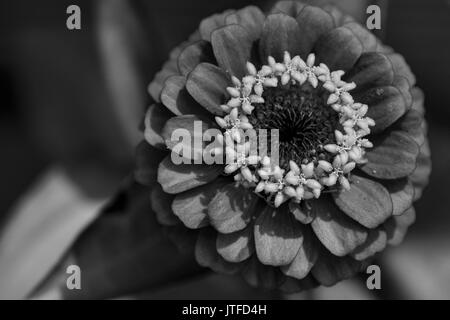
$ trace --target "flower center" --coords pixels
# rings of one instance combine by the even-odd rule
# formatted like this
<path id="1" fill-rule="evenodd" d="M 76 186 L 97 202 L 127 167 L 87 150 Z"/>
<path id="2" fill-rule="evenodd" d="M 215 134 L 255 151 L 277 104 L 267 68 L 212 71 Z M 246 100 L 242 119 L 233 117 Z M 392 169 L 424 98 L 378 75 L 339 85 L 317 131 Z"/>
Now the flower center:
<path id="1" fill-rule="evenodd" d="M 221 108 L 227 114 L 223 117 L 216 117 L 216 122 L 223 130 L 223 134 L 218 134 L 217 140 L 222 142 L 227 158 L 231 159 L 224 169 L 225 174 L 233 174 L 235 181 L 249 188 L 254 188 L 254 192 L 266 199 L 267 203 L 278 207 L 286 201 L 292 201 L 298 203 L 304 199 L 318 198 L 323 190 L 333 188 L 338 184 L 346 189 L 350 189 L 349 175 L 356 165 L 365 162 L 364 155 L 365 149 L 373 146 L 371 142 L 363 137 L 370 134 L 370 127 L 375 125 L 374 120 L 365 116 L 369 106 L 355 102 L 349 91 L 355 88 L 356 84 L 343 81 L 344 70 L 331 71 L 324 63 L 315 66 L 315 55 L 311 52 L 305 61 L 299 56 L 292 57 L 285 51 L 283 62 L 276 62 L 273 57 L 268 57 L 268 65 L 264 65 L 258 71 L 252 63 L 247 63 L 248 74 L 241 79 L 232 76 L 233 87 L 226 87 L 231 98 Z M 278 152 L 278 163 L 265 155 L 252 154 L 250 142 L 242 141 L 245 137 L 242 130 L 277 129 L 279 147 L 273 145 L 275 141 L 269 141 L 271 149 L 269 153 Z M 240 152 L 234 151 L 235 144 L 242 146 Z"/>
<path id="2" fill-rule="evenodd" d="M 323 149 L 324 145 L 334 143 L 334 130 L 340 127 L 338 114 L 326 104 L 326 95 L 322 88 L 313 88 L 309 85 L 288 84 L 288 85 L 272 88 L 267 88 L 262 95 L 264 99 L 263 103 L 254 104 L 255 108 L 251 115 L 247 116 L 254 129 L 279 129 L 279 155 L 280 167 L 287 169 L 289 164 L 289 160 L 292 160 L 299 164 L 306 164 L 312 161 L 325 160 L 330 161 L 333 157 Z"/>

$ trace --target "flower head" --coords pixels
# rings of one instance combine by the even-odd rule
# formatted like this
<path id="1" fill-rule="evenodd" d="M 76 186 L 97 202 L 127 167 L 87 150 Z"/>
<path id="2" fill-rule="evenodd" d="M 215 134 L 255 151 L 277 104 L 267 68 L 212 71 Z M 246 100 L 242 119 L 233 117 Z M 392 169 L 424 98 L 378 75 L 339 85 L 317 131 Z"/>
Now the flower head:
<path id="1" fill-rule="evenodd" d="M 252 285 L 296 291 L 320 284 L 331 285 L 360 271 L 374 254 L 383 250 L 387 244 L 398 244 L 415 217 L 413 204 L 426 184 L 429 172 L 429 153 L 423 122 L 423 97 L 408 66 L 401 57 L 385 46 L 367 30 L 334 8 L 323 8 L 282 0 L 268 15 L 253 6 L 205 18 L 192 38 L 173 51 L 169 60 L 150 85 L 149 91 L 156 103 L 148 109 L 145 120 L 145 139 L 138 148 L 137 179 L 152 188 L 152 207 L 160 222 L 167 227 L 176 244 L 192 242 L 197 262 L 218 272 L 239 273 Z M 176 165 L 171 160 L 171 133 L 179 127 L 193 133 L 193 121 L 201 121 L 205 128 L 216 128 L 217 154 L 226 154 L 226 164 L 193 163 Z M 245 130 L 276 130 L 279 136 L 268 136 L 272 149 L 263 155 L 260 144 L 255 150 L 246 138 Z"/>

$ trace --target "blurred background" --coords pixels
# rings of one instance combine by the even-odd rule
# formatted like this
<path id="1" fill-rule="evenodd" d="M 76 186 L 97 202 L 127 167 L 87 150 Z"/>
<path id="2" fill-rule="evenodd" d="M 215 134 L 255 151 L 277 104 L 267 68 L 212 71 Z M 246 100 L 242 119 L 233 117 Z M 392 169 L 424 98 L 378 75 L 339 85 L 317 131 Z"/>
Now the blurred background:
<path id="1" fill-rule="evenodd" d="M 254 4 L 268 9 L 274 1 L 214 0 L 181 1 L 107 0 L 94 1 L 82 0 L 1 0 L 0 5 L 0 232 L 0 298 L 65 298 L 54 286 L 61 271 L 74 254 L 69 249 L 82 232 L 96 219 L 100 211 L 132 170 L 134 149 L 140 138 L 139 126 L 145 110 L 150 102 L 146 87 L 166 59 L 170 50 L 195 30 L 202 18 L 219 11 Z M 424 90 L 433 166 L 430 183 L 416 206 L 417 218 L 401 247 L 387 249 L 378 262 L 382 267 L 382 290 L 375 292 L 367 291 L 364 281 L 356 279 L 346 281 L 332 288 L 315 290 L 306 294 L 282 296 L 256 291 L 246 286 L 238 279 L 198 272 L 189 262 L 183 272 L 173 269 L 180 279 L 174 283 L 167 281 L 154 286 L 156 278 L 162 275 L 164 270 L 153 270 L 151 258 L 141 272 L 149 273 L 148 282 L 135 283 L 116 269 L 117 277 L 93 278 L 95 283 L 103 288 L 83 297 L 171 299 L 184 298 L 271 298 L 362 299 L 404 298 L 427 299 L 450 299 L 450 189 L 447 185 L 450 177 L 450 28 L 450 0 L 313 1 L 312 3 L 332 2 L 361 21 L 365 21 L 367 5 L 376 4 L 382 8 L 382 29 L 376 34 L 405 57 L 417 78 L 417 85 Z M 67 30 L 66 25 L 66 7 L 76 3 L 81 9 L 81 30 Z M 161 261 L 162 257 L 166 245 L 152 248 L 151 255 Z M 121 217 L 111 216 L 110 223 L 122 230 Z M 113 235 L 105 234 L 104 243 L 111 246 Z M 100 247 L 100 258 L 106 251 Z"/>

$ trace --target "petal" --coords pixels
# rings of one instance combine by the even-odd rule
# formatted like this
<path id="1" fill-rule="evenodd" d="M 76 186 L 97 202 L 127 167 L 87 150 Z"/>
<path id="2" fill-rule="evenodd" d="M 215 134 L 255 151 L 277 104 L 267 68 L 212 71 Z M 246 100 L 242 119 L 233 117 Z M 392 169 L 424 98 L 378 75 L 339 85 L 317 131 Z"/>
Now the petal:
<path id="1" fill-rule="evenodd" d="M 358 39 L 361 43 L 363 48 L 363 52 L 368 52 L 375 51 L 377 47 L 377 40 L 374 34 L 373 34 L 368 30 L 358 23 L 356 22 L 348 22 L 343 25 L 343 27 L 349 29 Z"/>
<path id="2" fill-rule="evenodd" d="M 385 231 L 378 229 L 370 230 L 369 235 L 365 243 L 360 246 L 353 251 L 351 255 L 355 260 L 362 261 L 372 256 L 378 252 L 381 252 L 386 247 L 387 241 L 387 236 Z"/>
<path id="3" fill-rule="evenodd" d="M 226 89 L 229 86 L 230 82 L 228 77 L 223 70 L 209 63 L 201 63 L 189 74 L 186 85 L 186 88 L 193 98 L 201 105 L 214 115 L 222 115 L 223 113 L 220 105 L 226 102 L 228 97 Z"/>
<path id="4" fill-rule="evenodd" d="M 412 207 L 406 211 L 402 215 L 394 216 L 386 222 L 383 226 L 387 234 L 388 244 L 391 245 L 396 245 L 400 244 L 403 240 L 405 236 L 409 226 L 414 223 L 416 216 L 414 207 Z"/>
<path id="5" fill-rule="evenodd" d="M 323 62 L 332 70 L 340 70 L 347 71 L 356 63 L 363 51 L 362 45 L 355 35 L 348 29 L 343 27 L 339 27 L 322 36 L 318 41 L 315 47 L 315 51 L 319 62 Z"/>
<path id="6" fill-rule="evenodd" d="M 330 198 L 326 197 L 326 198 L 310 202 L 316 215 L 315 219 L 311 224 L 312 228 L 316 236 L 327 249 L 336 256 L 343 256 L 349 253 L 363 243 L 364 243 L 367 237 L 367 230 L 340 211 Z"/>
<path id="7" fill-rule="evenodd" d="M 159 223 L 166 226 L 173 226 L 179 224 L 180 220 L 175 216 L 172 210 L 171 206 L 174 196 L 164 192 L 159 184 L 156 184 L 151 191 L 151 205 L 153 210 L 156 214 L 156 217 Z"/>
<path id="8" fill-rule="evenodd" d="M 149 186 L 155 183 L 157 178 L 158 165 L 164 158 L 167 154 L 167 151 L 155 148 L 145 141 L 141 141 L 137 147 L 136 152 L 136 161 L 134 175 L 136 181 L 144 185 Z"/>
<path id="9" fill-rule="evenodd" d="M 202 39 L 209 42 L 211 41 L 211 35 L 213 31 L 221 27 L 225 26 L 225 18 L 229 15 L 235 12 L 233 11 L 235 10 L 227 10 L 222 13 L 216 14 L 215 14 L 206 18 L 202 20 L 199 26 L 200 36 L 201 34 L 201 39 Z"/>
<path id="10" fill-rule="evenodd" d="M 372 133 L 379 133 L 383 131 L 400 118 L 406 111 L 408 107 L 402 94 L 398 88 L 394 86 L 384 86 L 372 88 L 364 92 L 359 92 L 354 95 L 355 101 L 369 105 L 367 116 L 371 118 L 375 121 L 375 126 L 371 128 Z"/>
<path id="11" fill-rule="evenodd" d="M 348 82 L 355 82 L 357 86 L 352 92 L 360 92 L 374 87 L 390 85 L 393 81 L 394 77 L 394 72 L 391 63 L 385 55 L 375 52 L 367 52 L 362 54 L 352 69 L 344 75 L 343 79 Z"/>
<path id="12" fill-rule="evenodd" d="M 162 135 L 162 130 L 165 124 L 174 114 L 161 104 L 154 104 L 149 107 L 146 113 L 144 121 L 145 127 L 144 132 L 144 136 L 146 141 L 153 146 L 160 148 L 165 148 L 165 144 Z"/>
<path id="13" fill-rule="evenodd" d="M 216 247 L 219 254 L 226 260 L 230 262 L 241 262 L 247 259 L 252 255 L 254 251 L 253 230 L 253 224 L 244 229 L 232 233 L 226 234 L 219 233 L 217 238 Z"/>
<path id="14" fill-rule="evenodd" d="M 211 36 L 211 41 L 214 54 L 220 67 L 226 72 L 239 78 L 242 78 L 246 73 L 246 63 L 250 60 L 252 44 L 252 40 L 245 28 L 239 25 L 228 25 L 213 32 Z"/>
<path id="15" fill-rule="evenodd" d="M 177 64 L 175 60 L 170 60 L 164 64 L 162 69 L 157 73 L 156 74 L 154 78 L 150 84 L 148 88 L 148 91 L 151 96 L 156 102 L 160 102 L 160 95 L 165 82 L 167 78 L 173 75 L 177 75 L 178 71 Z"/>
<path id="16" fill-rule="evenodd" d="M 390 194 L 393 205 L 393 215 L 400 215 L 412 206 L 414 198 L 414 188 L 411 182 L 406 178 L 401 179 L 393 180 L 382 180 L 381 182 Z"/>
<path id="17" fill-rule="evenodd" d="M 194 160 L 196 164 L 202 162 L 205 142 L 203 140 L 203 135 L 205 131 L 212 127 L 212 124 L 202 121 L 197 115 L 184 115 L 180 116 L 174 117 L 167 121 L 162 131 L 162 136 L 167 147 L 172 150 L 175 147 L 182 147 L 181 150 L 176 150 L 179 155 L 186 159 Z M 179 132 L 183 141 L 180 142 L 180 138 L 177 133 Z M 183 130 L 183 132 L 179 131 L 176 130 Z"/>
<path id="18" fill-rule="evenodd" d="M 406 62 L 402 55 L 401 55 L 397 53 L 391 53 L 393 54 L 388 54 L 387 56 L 391 62 L 392 63 L 395 74 L 406 78 L 409 83 L 411 87 L 415 85 L 416 81 L 416 79 L 409 66 Z"/>
<path id="19" fill-rule="evenodd" d="M 251 286 L 263 289 L 275 289 L 284 281 L 284 277 L 279 268 L 264 265 L 258 261 L 258 259 L 254 254 L 253 257 L 246 261 L 245 265 L 242 269 L 242 276 Z"/>
<path id="20" fill-rule="evenodd" d="M 300 203 L 290 202 L 289 205 L 289 209 L 290 211 L 294 216 L 297 220 L 304 224 L 308 224 L 312 222 L 313 221 L 315 217 L 314 215 L 314 211 L 309 208 L 304 202 Z"/>
<path id="21" fill-rule="evenodd" d="M 335 25 L 339 27 L 340 26 L 344 25 L 345 23 L 352 22 L 354 19 L 350 16 L 345 14 L 339 9 L 334 5 L 330 4 L 327 4 L 322 6 L 323 11 L 324 10 L 332 16 L 334 20 Z"/>
<path id="22" fill-rule="evenodd" d="M 208 214 L 212 225 L 221 233 L 231 233 L 245 228 L 250 221 L 256 209 L 259 198 L 251 191 L 241 186 L 234 183 L 231 183 L 221 188 L 210 202 L 208 208 Z"/>
<path id="23" fill-rule="evenodd" d="M 424 95 L 423 91 L 419 88 L 417 87 L 415 87 L 411 89 L 411 93 L 413 98 L 413 102 L 412 109 L 417 111 L 421 115 L 423 116 L 425 112 L 424 105 Z"/>
<path id="24" fill-rule="evenodd" d="M 174 199 L 171 207 L 175 215 L 183 222 L 186 227 L 193 229 L 197 229 L 209 225 L 209 220 L 207 215 L 208 209 L 208 204 L 217 192 L 220 187 L 225 183 L 221 180 L 217 179 L 211 183 L 177 194 Z"/>
<path id="25" fill-rule="evenodd" d="M 214 64 L 216 63 L 211 44 L 205 40 L 201 40 L 186 47 L 180 54 L 177 61 L 179 71 L 183 76 L 187 76 L 198 64 L 205 62 L 209 63 Z"/>
<path id="26" fill-rule="evenodd" d="M 256 251 L 258 258 L 263 264 L 275 266 L 279 266 L 286 265 L 292 262 L 301 246 L 303 239 L 303 230 L 301 224 L 295 220 L 289 212 L 286 206 L 281 207 L 277 209 L 266 205 L 255 222 L 254 234 Z"/>
<path id="27" fill-rule="evenodd" d="M 367 151 L 366 157 L 369 161 L 360 168 L 369 175 L 381 179 L 396 179 L 410 175 L 414 170 L 416 166 L 416 159 L 419 153 L 419 147 L 405 132 L 399 131 L 393 131 L 372 139 L 375 147 Z"/>
<path id="28" fill-rule="evenodd" d="M 364 270 L 364 264 L 349 257 L 338 257 L 331 254 L 323 250 L 316 263 L 312 269 L 311 272 L 318 282 L 325 286 L 331 286 L 342 280 L 347 279 L 353 276 L 360 271 Z"/>
<path id="29" fill-rule="evenodd" d="M 183 224 L 179 224 L 165 229 L 168 238 L 177 248 L 180 253 L 187 256 L 191 257 L 195 255 L 195 247 L 198 236 L 198 231 L 186 228 Z"/>
<path id="30" fill-rule="evenodd" d="M 324 34 L 328 33 L 334 26 L 333 17 L 325 11 L 318 7 L 310 6 L 305 6 L 299 13 L 296 17 L 297 22 L 299 27 L 299 32 L 302 37 L 301 44 L 300 42 L 301 48 L 299 53 L 302 57 L 306 57 L 312 50 L 315 44 L 320 37 Z"/>
<path id="31" fill-rule="evenodd" d="M 227 16 L 225 20 L 227 25 L 232 24 L 237 24 L 245 28 L 248 33 L 250 37 L 253 41 L 259 38 L 261 34 L 263 24 L 265 19 L 265 15 L 263 13 L 258 7 L 254 6 L 248 6 L 234 13 Z"/>
<path id="32" fill-rule="evenodd" d="M 410 176 L 412 182 L 414 187 L 414 201 L 418 200 L 421 196 L 423 188 L 428 184 L 430 174 L 432 165 L 430 155 L 430 151 L 428 141 L 425 141 L 423 145 L 421 146 L 419 155 L 417 159 L 417 165 L 414 171 Z"/>
<path id="33" fill-rule="evenodd" d="M 376 227 L 385 221 L 389 217 L 392 215 L 393 209 L 393 205 L 388 191 L 380 184 L 372 180 L 355 175 L 352 175 L 350 190 L 341 190 L 334 194 L 333 196 L 337 205 L 344 213 L 364 226 L 371 229 Z"/>
<path id="34" fill-rule="evenodd" d="M 305 4 L 295 1 L 289 1 L 283 0 L 285 1 L 278 1 L 273 7 L 270 12 L 272 14 L 282 13 L 286 15 L 288 15 L 292 17 L 296 17 L 297 15 L 302 9 L 305 5 Z"/>
<path id="35" fill-rule="evenodd" d="M 214 271 L 220 273 L 230 274 L 234 274 L 242 268 L 242 264 L 236 263 L 232 263 L 228 262 L 221 257 L 218 253 L 216 249 L 216 241 L 217 233 L 213 229 L 209 228 L 205 228 L 200 231 L 196 244 L 195 249 L 195 257 L 197 261 L 201 266 L 210 268 Z"/>
<path id="36" fill-rule="evenodd" d="M 282 13 L 272 14 L 267 17 L 265 21 L 259 47 L 260 51 L 261 61 L 266 62 L 268 57 L 270 56 L 274 57 L 276 61 L 282 61 L 285 51 L 287 51 L 293 56 L 300 53 L 300 45 L 301 39 L 297 22 L 294 18 Z"/>
<path id="37" fill-rule="evenodd" d="M 164 88 L 162 90 L 160 98 L 161 102 L 175 115 L 192 114 L 207 114 L 207 111 L 198 104 L 190 95 L 187 91 L 185 86 L 186 80 L 184 76 L 175 75 L 168 78 L 165 82 Z"/>
<path id="38" fill-rule="evenodd" d="M 303 234 L 303 242 L 293 261 L 288 265 L 281 267 L 281 271 L 286 275 L 298 279 L 302 279 L 306 277 L 316 261 L 318 256 L 319 248 L 318 244 L 313 235 L 310 229 L 305 228 L 305 232 Z"/>
<path id="39" fill-rule="evenodd" d="M 287 294 L 296 293 L 303 291 L 312 289 L 318 286 L 318 284 L 316 280 L 311 276 L 313 275 L 310 275 L 300 280 L 290 277 L 285 277 L 285 281 L 279 286 L 279 290 L 282 292 Z"/>
<path id="40" fill-rule="evenodd" d="M 411 92 L 411 87 L 408 81 L 405 77 L 395 74 L 393 83 L 392 85 L 396 87 L 399 90 L 403 97 L 405 101 L 406 105 L 406 110 L 409 110 L 412 106 L 413 100 Z"/>
<path id="41" fill-rule="evenodd" d="M 393 130 L 397 130 L 405 132 L 412 139 L 420 146 L 424 143 L 425 139 L 424 120 L 423 116 L 417 111 L 413 109 L 411 109 L 393 125 Z"/>
<path id="42" fill-rule="evenodd" d="M 193 165 L 185 164 L 181 164 L 177 165 L 172 162 L 170 154 L 160 163 L 158 170 L 158 181 L 161 185 L 164 191 L 171 194 L 178 193 L 203 185 L 217 178 L 223 170 L 223 166 L 198 164 Z"/>

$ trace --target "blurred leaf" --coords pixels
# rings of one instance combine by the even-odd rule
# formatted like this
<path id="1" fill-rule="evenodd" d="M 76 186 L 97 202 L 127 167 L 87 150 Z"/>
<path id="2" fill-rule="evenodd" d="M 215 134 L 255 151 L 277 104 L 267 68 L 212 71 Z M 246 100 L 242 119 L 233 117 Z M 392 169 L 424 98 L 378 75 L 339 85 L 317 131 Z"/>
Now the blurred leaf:
<path id="1" fill-rule="evenodd" d="M 198 275 L 201 269 L 194 260 L 193 255 L 182 255 L 176 248 L 165 236 L 162 228 L 157 222 L 151 209 L 149 189 L 133 183 L 127 185 L 103 211 L 101 216 L 86 230 L 73 247 L 72 253 L 76 263 L 81 267 L 81 290 L 65 290 L 65 283 L 61 285 L 62 294 L 64 298 L 75 299 L 97 299 L 110 298 L 155 289 L 163 285 L 167 285 L 187 277 Z"/>
<path id="2" fill-rule="evenodd" d="M 31 292 L 47 275 L 55 266 L 80 232 L 95 218 L 103 202 L 99 200 L 92 200 L 87 198 L 77 189 L 60 168 L 55 167 L 48 170 L 20 200 L 9 216 L 11 217 L 0 233 L 0 299 L 19 299 L 26 298 Z"/>
<path id="3" fill-rule="evenodd" d="M 136 145 L 142 137 L 138 129 L 147 105 L 148 98 L 147 87 L 150 81 L 150 65 L 154 57 L 148 32 L 140 20 L 130 1 L 116 0 L 103 0 L 98 2 L 97 11 L 97 26 L 96 33 L 106 86 L 112 98 L 111 111 L 116 114 L 119 125 L 130 145 Z"/>

